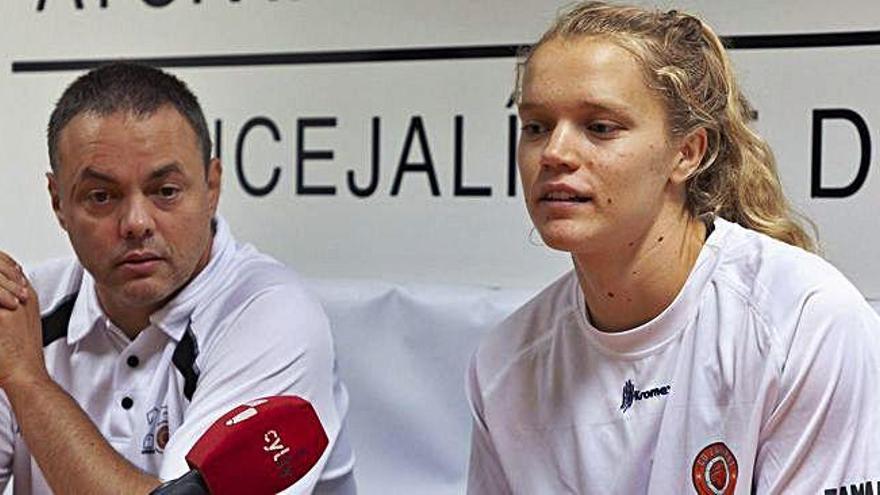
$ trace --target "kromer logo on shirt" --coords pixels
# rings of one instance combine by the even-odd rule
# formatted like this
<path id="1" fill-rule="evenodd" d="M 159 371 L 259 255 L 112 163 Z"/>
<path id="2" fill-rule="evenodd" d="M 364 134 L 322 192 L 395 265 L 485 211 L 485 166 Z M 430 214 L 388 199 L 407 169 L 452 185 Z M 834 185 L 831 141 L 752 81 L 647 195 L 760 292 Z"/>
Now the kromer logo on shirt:
<path id="1" fill-rule="evenodd" d="M 635 401 L 639 401 L 643 399 L 664 396 L 668 395 L 672 385 L 666 385 L 643 391 L 636 389 L 631 380 L 627 380 L 623 387 L 622 396 L 622 402 L 620 408 L 620 410 L 624 413 L 633 406 Z"/>

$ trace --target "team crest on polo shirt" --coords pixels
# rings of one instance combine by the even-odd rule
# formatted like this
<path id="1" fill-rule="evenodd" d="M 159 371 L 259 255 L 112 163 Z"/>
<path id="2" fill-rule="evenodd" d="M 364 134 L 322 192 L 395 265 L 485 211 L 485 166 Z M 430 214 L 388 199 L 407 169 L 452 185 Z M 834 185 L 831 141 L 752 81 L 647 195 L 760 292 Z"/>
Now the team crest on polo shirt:
<path id="1" fill-rule="evenodd" d="M 734 494 L 738 473 L 738 465 L 735 457 L 729 448 L 722 442 L 717 442 L 703 448 L 697 455 L 694 461 L 692 471 L 692 480 L 697 493 L 701 495 L 730 495 Z"/>
<path id="2" fill-rule="evenodd" d="M 148 426 L 142 445 L 142 454 L 162 454 L 170 436 L 167 406 L 155 407 L 148 412 L 146 417 Z"/>

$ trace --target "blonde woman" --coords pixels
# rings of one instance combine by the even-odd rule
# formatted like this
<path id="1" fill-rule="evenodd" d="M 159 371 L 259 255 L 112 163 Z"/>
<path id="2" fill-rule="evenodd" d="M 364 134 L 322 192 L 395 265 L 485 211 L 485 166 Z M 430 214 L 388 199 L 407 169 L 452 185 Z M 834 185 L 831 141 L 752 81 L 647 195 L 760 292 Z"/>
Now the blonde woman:
<path id="1" fill-rule="evenodd" d="M 839 486 L 879 491 L 871 484 L 880 479 L 880 320 L 855 288 L 833 267 L 812 253 L 813 242 L 792 213 L 782 193 L 769 147 L 747 124 L 752 110 L 739 90 L 722 43 L 707 25 L 691 15 L 590 2 L 576 5 L 562 15 L 522 61 L 517 104 L 522 124 L 518 158 L 528 212 L 547 246 L 572 253 L 573 269 L 512 315 L 483 342 L 473 359 L 467 382 L 474 418 L 469 487 L 472 494 L 651 493 L 655 494 L 838 493 Z"/>

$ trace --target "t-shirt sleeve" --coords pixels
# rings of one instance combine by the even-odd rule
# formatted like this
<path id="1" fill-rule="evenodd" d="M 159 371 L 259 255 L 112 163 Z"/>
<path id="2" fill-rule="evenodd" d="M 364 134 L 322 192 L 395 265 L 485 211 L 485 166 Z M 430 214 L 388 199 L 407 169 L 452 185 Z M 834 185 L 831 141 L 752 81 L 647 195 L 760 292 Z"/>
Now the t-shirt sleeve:
<path id="1" fill-rule="evenodd" d="M 199 352 L 197 362 L 200 372 L 197 387 L 180 426 L 172 435 L 167 446 L 159 475 L 163 480 L 174 479 L 188 471 L 184 458 L 187 452 L 209 426 L 219 417 L 241 403 L 257 398 L 275 395 L 297 395 L 309 401 L 315 409 L 330 442 L 319 461 L 307 474 L 285 493 L 311 493 L 319 479 L 338 438 L 342 419 L 334 400 L 334 387 L 341 386 L 335 378 L 333 347 L 328 320 L 318 302 L 302 291 L 282 288 L 266 289 L 248 301 L 229 321 L 218 323 L 217 332 Z"/>
<path id="2" fill-rule="evenodd" d="M 837 493 L 840 487 L 859 487 L 880 480 L 880 357 L 880 319 L 854 291 L 845 290 L 839 293 L 823 290 L 811 294 L 802 305 L 793 334 L 782 348 L 778 397 L 775 407 L 762 428 L 754 478 L 755 493 Z M 839 491 L 841 493 L 864 493 L 858 488 L 856 492 Z"/>
<path id="3" fill-rule="evenodd" d="M 471 447 L 468 473 L 467 490 L 468 495 L 503 495 L 512 493 L 505 476 L 496 450 L 483 416 L 483 408 L 482 393 L 477 377 L 476 356 L 474 356 L 469 367 L 466 386 L 472 417 Z"/>

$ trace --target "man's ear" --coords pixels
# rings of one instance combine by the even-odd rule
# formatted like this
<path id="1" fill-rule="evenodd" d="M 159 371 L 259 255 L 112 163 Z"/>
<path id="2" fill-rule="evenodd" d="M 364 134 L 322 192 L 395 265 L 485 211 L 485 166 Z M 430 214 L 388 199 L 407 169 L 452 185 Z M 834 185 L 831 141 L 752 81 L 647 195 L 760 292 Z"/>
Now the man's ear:
<path id="1" fill-rule="evenodd" d="M 217 158 L 212 158 L 208 165 L 206 176 L 208 191 L 209 206 L 213 216 L 216 212 L 219 201 L 222 179 L 222 166 L 220 160 Z"/>
<path id="2" fill-rule="evenodd" d="M 46 174 L 48 190 L 50 195 L 52 208 L 55 214 L 57 220 L 62 229 L 67 230 L 65 215 L 61 202 L 59 187 L 56 176 L 51 172 L 47 172 Z"/>
<path id="3" fill-rule="evenodd" d="M 708 134 L 705 128 L 700 127 L 682 138 L 680 142 L 677 157 L 677 161 L 669 179 L 675 183 L 682 184 L 687 181 L 700 166 L 706 153 L 708 145 Z"/>

